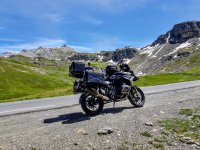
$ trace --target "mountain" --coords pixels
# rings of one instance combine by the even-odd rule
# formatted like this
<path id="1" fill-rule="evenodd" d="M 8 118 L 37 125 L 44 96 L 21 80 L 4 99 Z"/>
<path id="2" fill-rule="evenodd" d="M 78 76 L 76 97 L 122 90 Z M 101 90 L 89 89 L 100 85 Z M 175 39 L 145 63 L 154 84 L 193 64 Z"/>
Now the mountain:
<path id="1" fill-rule="evenodd" d="M 140 49 L 139 51 L 139 55 L 131 60 L 130 64 L 135 71 L 139 74 L 152 74 L 166 72 L 174 72 L 186 70 L 196 67 L 200 67 L 200 21 L 188 21 L 190 22 L 185 22 L 174 25 L 174 27 L 169 31 L 167 33 L 160 36 L 152 44 Z"/>
<path id="2" fill-rule="evenodd" d="M 159 36 L 153 43 L 145 47 L 141 48 L 127 47 L 121 48 L 111 51 L 103 51 L 96 53 L 82 53 L 78 52 L 71 48 L 65 45 L 61 47 L 51 48 L 46 48 L 40 47 L 36 49 L 32 50 L 24 50 L 17 54 L 34 59 L 38 57 L 43 57 L 52 60 L 89 61 L 97 61 L 110 62 L 112 63 L 117 62 L 123 58 L 125 62 L 129 64 L 136 74 L 142 74 L 140 75 L 149 74 L 155 74 L 165 72 L 175 72 L 188 70 L 200 66 L 200 21 L 189 21 L 174 25 L 172 29 L 164 34 Z M 7 57 L 15 56 L 16 54 L 7 52 L 0 55 L 0 56 Z"/>
<path id="3" fill-rule="evenodd" d="M 20 52 L 16 54 L 17 53 L 6 52 L 1 54 L 0 56 L 5 57 L 11 57 L 16 55 L 20 55 L 26 57 L 32 58 L 34 59 L 38 57 L 41 57 L 46 58 L 50 60 L 61 60 L 80 61 L 101 61 L 106 62 L 108 61 L 113 62 L 117 62 L 123 58 L 129 62 L 130 60 L 131 59 L 137 55 L 138 51 L 138 49 L 137 48 L 129 47 L 120 48 L 113 51 L 103 51 L 95 53 L 83 53 L 75 51 L 74 49 L 66 46 L 61 46 L 63 47 L 50 48 L 46 48 L 40 47 L 36 49 L 30 50 L 23 50 Z"/>
<path id="4" fill-rule="evenodd" d="M 46 48 L 40 47 L 36 49 L 30 50 L 22 50 L 21 52 L 17 53 L 18 56 L 19 55 L 26 57 L 33 58 L 42 57 L 46 58 L 50 60 L 64 60 L 69 59 L 67 58 L 77 52 L 72 48 L 65 45 L 61 47 L 50 48 Z M 10 57 L 15 55 L 17 54 L 16 53 L 6 52 L 0 55 L 1 56 L 6 57 Z"/>
<path id="5" fill-rule="evenodd" d="M 113 62 L 117 62 L 123 58 L 124 59 L 128 61 L 129 60 L 136 56 L 138 52 L 138 50 L 137 48 L 129 47 L 125 47 L 123 48 L 117 49 L 113 51 L 102 51 L 98 53 L 75 53 L 71 56 L 68 59 L 72 61 L 84 60 L 85 61 L 89 60 L 92 61 L 101 61 L 106 62 L 108 61 Z"/>

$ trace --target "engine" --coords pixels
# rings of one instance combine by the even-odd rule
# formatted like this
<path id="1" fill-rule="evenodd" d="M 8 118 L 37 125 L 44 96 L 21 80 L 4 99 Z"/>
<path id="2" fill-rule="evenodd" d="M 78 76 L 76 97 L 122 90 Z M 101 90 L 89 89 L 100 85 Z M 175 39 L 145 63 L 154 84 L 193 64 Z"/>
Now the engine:
<path id="1" fill-rule="evenodd" d="M 112 86 L 110 90 L 109 97 L 112 99 L 121 99 L 125 98 L 130 89 L 130 86 L 126 85 L 123 85 L 119 86 Z"/>

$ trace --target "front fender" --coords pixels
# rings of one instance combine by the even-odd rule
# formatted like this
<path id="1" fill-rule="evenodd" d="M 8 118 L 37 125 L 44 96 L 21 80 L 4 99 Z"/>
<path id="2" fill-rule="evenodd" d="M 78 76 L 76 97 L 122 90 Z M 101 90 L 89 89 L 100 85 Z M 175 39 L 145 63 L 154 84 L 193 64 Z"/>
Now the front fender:
<path id="1" fill-rule="evenodd" d="M 86 100 L 86 94 L 85 93 L 81 94 L 81 95 L 79 99 L 79 103 L 80 105 L 85 98 Z"/>

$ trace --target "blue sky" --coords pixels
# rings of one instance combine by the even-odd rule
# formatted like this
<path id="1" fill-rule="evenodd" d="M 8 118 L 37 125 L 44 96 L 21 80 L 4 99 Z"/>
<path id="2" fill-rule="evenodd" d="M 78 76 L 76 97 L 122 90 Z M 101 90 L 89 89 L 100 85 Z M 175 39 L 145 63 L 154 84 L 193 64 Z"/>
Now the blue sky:
<path id="1" fill-rule="evenodd" d="M 91 52 L 103 50 L 111 50 L 117 48 L 128 46 L 141 47 L 145 46 L 153 42 L 159 35 L 164 33 L 171 29 L 174 24 L 186 21 L 195 20 L 200 20 L 200 0 L 131 0 L 0 0 L 0 52 L 11 51 L 18 51 L 24 49 L 32 49 L 40 46 L 49 47 L 61 46 L 65 44 L 74 48 L 80 51 L 84 51 Z"/>

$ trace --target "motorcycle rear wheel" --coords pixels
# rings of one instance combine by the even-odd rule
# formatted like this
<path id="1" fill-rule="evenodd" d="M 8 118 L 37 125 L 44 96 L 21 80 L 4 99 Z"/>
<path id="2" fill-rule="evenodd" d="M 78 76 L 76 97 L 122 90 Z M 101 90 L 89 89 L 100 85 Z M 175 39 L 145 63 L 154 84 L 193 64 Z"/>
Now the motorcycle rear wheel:
<path id="1" fill-rule="evenodd" d="M 104 105 L 104 103 L 102 99 L 96 98 L 91 95 L 87 93 L 88 94 L 82 94 L 80 98 L 80 102 L 82 110 L 88 115 L 90 116 L 94 116 L 99 114 L 103 109 Z"/>
<path id="2" fill-rule="evenodd" d="M 142 107 L 144 105 L 145 101 L 145 97 L 143 91 L 139 88 L 135 86 L 133 87 L 132 87 L 128 95 L 128 98 L 131 104 L 136 107 Z"/>

